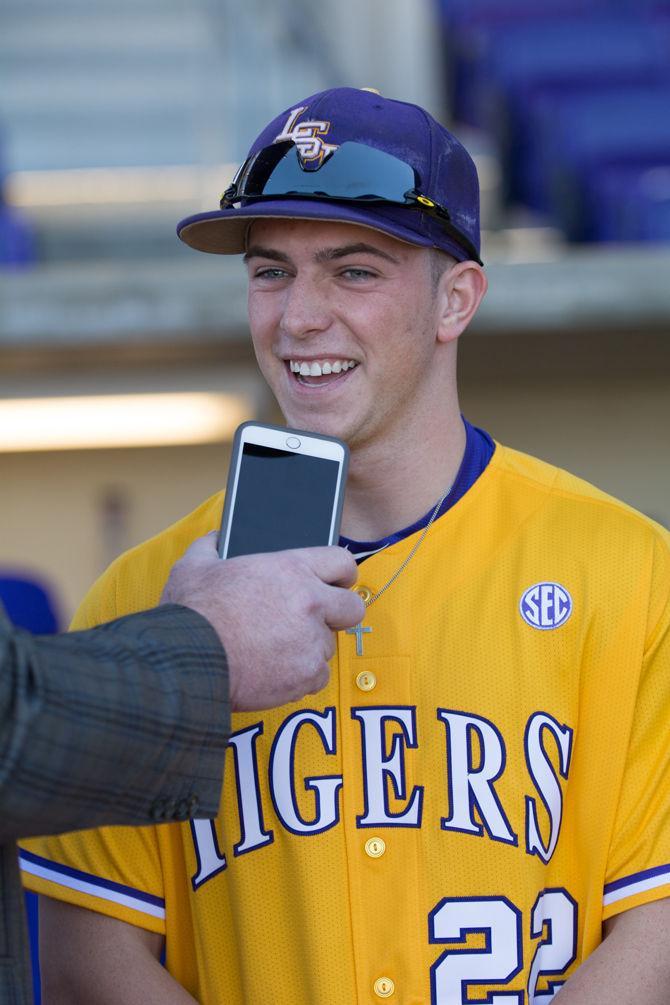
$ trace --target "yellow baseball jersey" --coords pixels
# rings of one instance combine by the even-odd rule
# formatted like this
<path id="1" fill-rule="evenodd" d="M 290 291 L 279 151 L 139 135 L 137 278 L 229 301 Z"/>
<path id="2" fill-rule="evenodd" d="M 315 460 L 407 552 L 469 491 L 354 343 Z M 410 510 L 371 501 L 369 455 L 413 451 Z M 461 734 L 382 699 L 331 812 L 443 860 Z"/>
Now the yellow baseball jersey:
<path id="1" fill-rule="evenodd" d="M 271 712 L 236 715 L 228 752 L 220 817 L 216 820 L 88 831 L 26 842 L 21 856 L 27 887 L 166 936 L 166 967 L 202 1005 L 337 1005 L 391 1000 L 406 1005 L 461 1005 L 478 1001 L 546 1004 L 600 940 L 604 918 L 670 894 L 670 550 L 663 529 L 585 483 L 547 464 L 499 446 L 486 470 L 462 499 L 433 525 L 414 558 L 390 589 L 369 608 L 360 632 L 339 632 L 330 685 L 320 694 Z M 155 604 L 170 568 L 192 539 L 218 526 L 223 504 L 219 494 L 172 528 L 117 560 L 91 591 L 75 622 L 84 627 Z M 376 592 L 388 581 L 416 542 L 416 534 L 373 556 L 361 566 L 359 587 Z"/>

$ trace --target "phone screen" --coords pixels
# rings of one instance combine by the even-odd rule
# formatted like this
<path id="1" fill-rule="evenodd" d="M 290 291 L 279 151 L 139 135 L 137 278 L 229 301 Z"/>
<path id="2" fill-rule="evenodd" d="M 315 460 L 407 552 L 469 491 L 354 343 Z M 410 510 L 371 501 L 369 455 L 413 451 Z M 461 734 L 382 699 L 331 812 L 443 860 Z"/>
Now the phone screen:
<path id="1" fill-rule="evenodd" d="M 242 452 L 231 530 L 226 557 L 328 544 L 335 497 L 341 465 L 337 461 L 245 442 Z"/>

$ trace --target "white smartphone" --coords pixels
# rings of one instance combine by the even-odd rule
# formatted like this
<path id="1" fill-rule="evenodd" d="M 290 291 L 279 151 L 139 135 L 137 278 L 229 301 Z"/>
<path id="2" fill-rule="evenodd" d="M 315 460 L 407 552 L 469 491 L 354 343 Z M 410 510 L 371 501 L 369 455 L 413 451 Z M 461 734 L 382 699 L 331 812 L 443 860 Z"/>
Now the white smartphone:
<path id="1" fill-rule="evenodd" d="M 222 558 L 294 548 L 334 544 L 338 541 L 348 460 L 348 449 L 345 443 L 335 438 L 288 428 L 246 421 L 237 429 L 234 440 L 219 541 L 219 553 Z"/>

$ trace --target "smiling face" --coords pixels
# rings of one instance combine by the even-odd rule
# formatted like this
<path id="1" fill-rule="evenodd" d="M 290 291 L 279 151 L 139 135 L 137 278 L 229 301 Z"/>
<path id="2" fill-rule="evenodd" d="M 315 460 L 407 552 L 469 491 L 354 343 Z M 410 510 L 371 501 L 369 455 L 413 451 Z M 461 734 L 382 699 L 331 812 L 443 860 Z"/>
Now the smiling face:
<path id="1" fill-rule="evenodd" d="M 361 226 L 318 221 L 257 220 L 251 229 L 246 261 L 249 278 L 248 308 L 251 332 L 258 363 L 281 408 L 288 425 L 340 437 L 353 449 L 374 442 L 390 444 L 417 435 L 428 421 L 439 421 L 440 399 L 445 397 L 444 364 L 455 365 L 455 351 L 452 364 L 443 357 L 436 363 L 437 350 L 452 348 L 437 343 L 438 311 L 430 252 Z"/>

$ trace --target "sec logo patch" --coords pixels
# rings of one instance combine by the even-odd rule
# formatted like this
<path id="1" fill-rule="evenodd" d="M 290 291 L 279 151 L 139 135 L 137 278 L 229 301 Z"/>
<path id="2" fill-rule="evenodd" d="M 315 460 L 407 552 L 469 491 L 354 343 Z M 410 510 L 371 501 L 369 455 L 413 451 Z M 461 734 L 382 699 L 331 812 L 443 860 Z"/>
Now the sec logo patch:
<path id="1" fill-rule="evenodd" d="M 539 630 L 553 630 L 563 625 L 570 617 L 573 607 L 572 597 L 566 588 L 555 582 L 540 582 L 526 589 L 520 600 L 519 609 L 522 617 L 529 626 Z"/>

